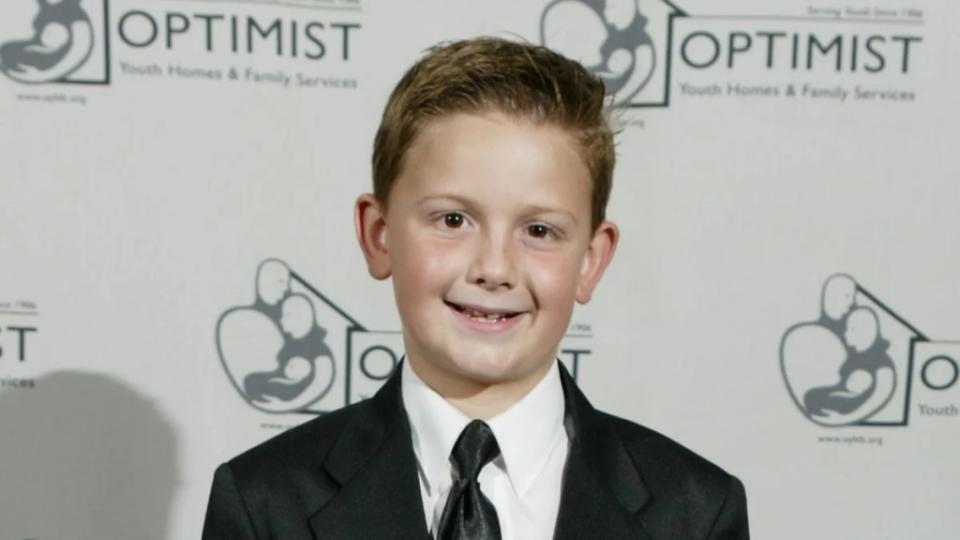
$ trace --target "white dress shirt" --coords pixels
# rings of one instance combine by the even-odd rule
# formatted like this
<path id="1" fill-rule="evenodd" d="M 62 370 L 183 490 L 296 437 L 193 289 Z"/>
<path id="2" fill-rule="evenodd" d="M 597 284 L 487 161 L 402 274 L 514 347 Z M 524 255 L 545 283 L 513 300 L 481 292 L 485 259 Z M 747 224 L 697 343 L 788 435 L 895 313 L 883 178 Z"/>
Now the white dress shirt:
<path id="1" fill-rule="evenodd" d="M 564 426 L 565 402 L 558 368 L 554 368 L 523 398 L 501 414 L 487 421 L 497 440 L 502 455 L 483 468 L 478 477 L 481 491 L 491 501 L 497 512 L 503 540 L 549 539 L 553 537 L 560 500 L 562 479 L 569 443 Z M 427 527 L 432 535 L 436 532 L 452 482 L 450 454 L 461 432 L 471 420 L 422 381 L 406 361 L 403 365 L 401 380 L 402 397 L 411 428 L 413 447 L 418 464 L 419 482 Z"/>

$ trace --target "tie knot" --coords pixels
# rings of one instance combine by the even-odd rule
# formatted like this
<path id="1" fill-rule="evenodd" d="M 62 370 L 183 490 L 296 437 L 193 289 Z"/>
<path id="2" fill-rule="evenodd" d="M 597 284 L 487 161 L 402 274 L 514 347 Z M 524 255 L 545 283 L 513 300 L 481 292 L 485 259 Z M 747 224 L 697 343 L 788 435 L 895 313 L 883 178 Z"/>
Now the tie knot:
<path id="1" fill-rule="evenodd" d="M 476 480 L 481 469 L 500 454 L 500 450 L 494 434 L 489 426 L 481 420 L 473 420 L 466 427 L 460 435 L 451 453 L 451 459 L 461 479 Z"/>

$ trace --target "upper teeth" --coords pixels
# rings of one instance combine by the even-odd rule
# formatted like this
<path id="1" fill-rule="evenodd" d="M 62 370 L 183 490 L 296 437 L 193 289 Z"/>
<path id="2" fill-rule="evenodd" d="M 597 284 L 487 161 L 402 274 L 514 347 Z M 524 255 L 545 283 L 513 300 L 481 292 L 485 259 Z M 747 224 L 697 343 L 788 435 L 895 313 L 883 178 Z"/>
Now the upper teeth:
<path id="1" fill-rule="evenodd" d="M 506 316 L 503 314 L 490 314 L 476 310 L 467 308 L 465 311 L 467 314 L 473 318 L 483 319 L 489 321 L 495 321 Z"/>

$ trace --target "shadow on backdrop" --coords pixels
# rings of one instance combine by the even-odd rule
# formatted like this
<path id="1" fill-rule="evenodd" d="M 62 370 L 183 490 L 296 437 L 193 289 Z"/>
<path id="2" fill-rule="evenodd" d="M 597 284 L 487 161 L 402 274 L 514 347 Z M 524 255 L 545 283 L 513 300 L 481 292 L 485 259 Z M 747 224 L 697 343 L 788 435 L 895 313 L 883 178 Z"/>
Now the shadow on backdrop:
<path id="1" fill-rule="evenodd" d="M 165 538 L 178 470 L 174 429 L 152 402 L 115 378 L 100 374 L 61 370 L 39 378 L 34 389 L 6 389 L 0 392 L 0 537 L 15 539 L 129 539 L 160 540 Z"/>

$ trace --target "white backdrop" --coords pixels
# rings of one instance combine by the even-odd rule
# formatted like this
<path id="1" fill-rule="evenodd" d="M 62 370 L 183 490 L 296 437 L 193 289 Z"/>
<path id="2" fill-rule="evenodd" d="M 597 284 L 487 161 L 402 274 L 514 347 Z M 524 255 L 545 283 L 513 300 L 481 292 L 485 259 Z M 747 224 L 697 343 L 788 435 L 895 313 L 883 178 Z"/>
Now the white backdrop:
<path id="1" fill-rule="evenodd" d="M 423 49 L 441 40 L 491 34 L 553 45 L 624 76 L 618 99 L 631 106 L 619 115 L 618 166 L 609 214 L 622 227 L 623 243 L 593 302 L 577 311 L 562 353 L 595 405 L 669 434 L 744 479 L 753 533 L 757 539 L 949 539 L 959 535 L 960 382 L 955 382 L 960 353 L 960 155 L 956 20 L 960 11 L 954 3 L 923 0 L 894 4 L 676 0 L 639 0 L 646 25 L 637 25 L 633 2 L 614 2 L 598 13 L 580 2 L 287 0 L 64 0 L 59 10 L 40 12 L 37 0 L 7 0 L 0 9 L 0 447 L 0 539 L 193 538 L 199 535 L 213 470 L 223 460 L 312 416 L 289 408 L 323 411 L 369 396 L 402 348 L 390 285 L 369 279 L 353 236 L 350 213 L 355 196 L 370 187 L 369 155 L 382 106 L 395 81 Z M 788 328 L 821 317 L 821 287 L 837 272 L 856 280 L 854 304 L 874 313 L 894 381 L 886 390 L 872 374 L 881 406 L 829 428 L 805 413 L 801 378 L 832 385 L 847 351 L 818 324 L 822 347 L 789 345 Z M 273 368 L 285 336 L 270 323 L 269 290 L 309 298 L 331 360 L 318 374 L 327 381 L 292 401 L 250 402 L 244 375 Z M 615 30 L 631 45 L 606 59 L 596 51 Z M 577 40 L 564 39 L 567 25 L 576 27 Z"/>

